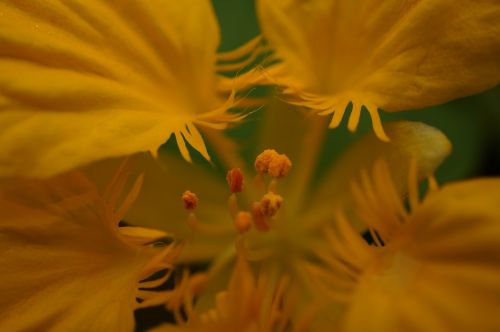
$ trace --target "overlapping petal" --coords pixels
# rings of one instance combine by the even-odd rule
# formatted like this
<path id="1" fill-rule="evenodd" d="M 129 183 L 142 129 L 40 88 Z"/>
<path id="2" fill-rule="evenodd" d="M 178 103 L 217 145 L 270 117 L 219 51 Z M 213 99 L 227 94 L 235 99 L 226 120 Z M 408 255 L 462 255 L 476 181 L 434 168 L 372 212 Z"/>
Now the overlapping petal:
<path id="1" fill-rule="evenodd" d="M 311 205 L 306 211 L 308 219 L 320 221 L 324 218 L 330 218 L 339 207 L 350 214 L 358 209 L 351 193 L 352 183 L 368 176 L 368 172 L 375 164 L 377 160 L 382 159 L 387 163 L 390 170 L 390 177 L 394 184 L 397 193 L 402 196 L 408 192 L 408 184 L 407 180 L 410 167 L 410 162 L 413 158 L 417 165 L 420 180 L 433 174 L 443 161 L 451 153 L 451 144 L 444 134 L 435 128 L 419 122 L 398 121 L 385 124 L 386 131 L 395 139 L 388 143 L 382 142 L 372 133 L 368 134 L 352 144 L 341 157 L 334 163 L 317 189 L 310 196 L 309 200 Z"/>
<path id="2" fill-rule="evenodd" d="M 500 321 L 495 313 L 500 309 L 497 299 L 500 292 L 499 275 L 500 247 L 498 241 L 500 234 L 499 218 L 500 180 L 496 178 L 472 180 L 449 185 L 440 189 L 433 187 L 421 203 L 415 183 L 409 194 L 410 211 L 406 210 L 403 200 L 399 198 L 391 181 L 386 164 L 379 163 L 375 166 L 372 178 L 364 181 L 355 187 L 359 215 L 371 232 L 374 243 L 371 247 L 357 233 L 342 214 L 338 214 L 338 228 L 330 236 L 331 251 L 322 253 L 328 268 L 316 274 L 317 278 L 325 282 L 327 293 L 335 301 L 344 303 L 346 310 L 341 323 L 344 331 L 358 331 L 366 329 L 390 331 L 412 330 L 417 331 L 441 331 L 446 330 L 469 331 L 478 329 L 482 331 L 496 331 L 500 326 Z M 413 181 L 416 174 L 412 174 L 409 181 Z"/>
<path id="3" fill-rule="evenodd" d="M 366 276 L 355 293 L 351 308 L 346 318 L 347 331 L 357 331 L 361 328 L 381 328 L 387 331 L 399 331 L 410 327 L 416 331 L 435 331 L 450 330 L 470 331 L 478 329 L 482 331 L 496 331 L 500 326 L 500 321 L 496 313 L 500 308 L 497 299 L 500 293 L 499 269 L 500 249 L 498 241 L 500 234 L 500 212 L 498 204 L 500 197 L 500 180 L 492 179 L 473 180 L 448 186 L 427 198 L 408 220 L 408 227 L 403 230 L 392 249 L 388 247 L 387 256 L 381 256 L 380 260 L 388 262 L 387 270 L 379 279 L 375 276 Z M 357 318 L 361 313 L 365 317 L 362 321 Z"/>
<path id="4" fill-rule="evenodd" d="M 267 271 L 261 270 L 256 279 L 253 269 L 243 257 L 238 256 L 229 281 L 225 289 L 216 295 L 214 308 L 200 314 L 194 311 L 189 313 L 187 322 L 182 322 L 177 326 L 166 324 L 152 330 L 157 332 L 176 331 L 230 332 L 238 330 L 248 332 L 292 331 L 297 332 L 306 330 L 302 324 L 292 325 L 292 312 L 294 308 L 294 302 L 285 300 L 292 298 L 290 280 L 286 276 L 274 282 Z"/>
<path id="5" fill-rule="evenodd" d="M 378 136 L 386 139 L 377 112 L 378 108 L 391 112 L 425 107 L 476 93 L 498 84 L 500 75 L 500 24 L 497 18 L 500 14 L 500 3 L 491 0 L 387 1 L 381 2 L 369 0 L 353 2 L 340 0 L 314 1 L 285 0 L 275 1 L 259 0 L 258 7 L 261 27 L 281 63 L 268 71 L 273 81 L 286 87 L 285 92 L 294 96 L 291 101 L 333 116 L 330 126 L 337 127 L 341 122 L 347 105 L 352 101 L 353 109 L 348 126 L 351 131 L 358 125 L 362 105 L 366 107 L 372 118 Z"/>
<path id="6" fill-rule="evenodd" d="M 164 232 L 153 232 L 128 230 L 123 234 L 119 233 L 118 222 L 121 214 L 137 193 L 139 182 L 123 200 L 122 205 L 113 206 L 109 203 L 121 201 L 121 193 L 112 191 L 106 201 L 82 175 L 71 173 L 46 181 L 9 180 L 1 182 L 0 193 L 0 260 L 2 279 L 0 287 L 2 295 L 0 302 L 0 329 L 8 331 L 35 330 L 68 331 L 132 331 L 134 325 L 133 310 L 137 307 L 136 299 L 139 282 L 157 270 L 168 268 L 171 262 L 168 256 L 173 251 L 156 249 L 143 245 L 164 236 Z M 122 181 L 118 177 L 117 188 Z"/>
<path id="7" fill-rule="evenodd" d="M 218 89 L 219 80 L 216 74 L 216 52 L 219 42 L 219 29 L 209 0 L 176 2 L 160 0 L 142 2 L 133 0 L 119 1 L 90 0 L 86 1 L 9 1 L 0 3 L 0 143 L 3 147 L 0 156 L 0 176 L 19 175 L 45 177 L 103 158 L 125 155 L 140 151 L 155 151 L 174 133 L 185 158 L 190 159 L 186 142 L 209 158 L 195 123 L 223 127 L 229 122 L 237 120 L 240 116 L 226 112 L 233 100 L 229 92 Z"/>
<path id="8" fill-rule="evenodd" d="M 219 177 L 216 172 L 198 165 L 189 164 L 178 156 L 162 152 L 157 159 L 147 154 L 140 154 L 130 157 L 130 163 L 133 167 L 133 175 L 144 172 L 144 182 L 137 199 L 124 218 L 126 222 L 136 226 L 152 228 L 162 230 L 187 244 L 184 248 L 180 259 L 184 261 L 204 261 L 212 258 L 218 254 L 231 243 L 232 238 L 235 234 L 227 204 L 227 199 L 230 193 L 223 177 Z M 188 224 L 189 211 L 184 208 L 181 196 L 187 190 L 196 194 L 199 200 L 198 206 L 194 212 L 199 222 L 219 230 L 214 233 L 206 234 L 193 231 Z M 96 163 L 85 169 L 86 174 L 96 182 L 102 185 L 122 161 L 120 158 Z"/>

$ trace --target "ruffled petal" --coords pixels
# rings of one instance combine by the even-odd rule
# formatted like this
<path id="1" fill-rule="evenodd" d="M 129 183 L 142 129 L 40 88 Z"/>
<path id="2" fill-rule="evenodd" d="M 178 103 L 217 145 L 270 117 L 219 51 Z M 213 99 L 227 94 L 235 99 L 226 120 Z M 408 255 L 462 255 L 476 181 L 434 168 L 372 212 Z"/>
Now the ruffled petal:
<path id="1" fill-rule="evenodd" d="M 235 99 L 229 95 L 222 98 L 218 93 L 216 69 L 216 52 L 219 42 L 219 29 L 209 0 L 174 2 L 159 0 L 140 2 L 132 0 L 120 1 L 89 0 L 84 2 L 51 0 L 41 2 L 9 1 L 0 3 L 0 143 L 3 147 L 0 156 L 0 176 L 19 175 L 45 177 L 103 158 L 130 154 L 141 151 L 154 151 L 174 133 L 179 135 L 180 144 L 188 143 L 207 157 L 204 144 L 193 123 L 223 125 L 239 119 L 237 115 L 225 112 Z"/>
<path id="2" fill-rule="evenodd" d="M 2 291 L 0 328 L 9 331 L 32 330 L 111 330 L 131 331 L 133 327 L 133 311 L 135 304 L 135 290 L 138 275 L 151 255 L 133 249 L 121 240 L 109 221 L 109 212 L 93 187 L 81 177 L 73 174 L 45 182 L 10 181 L 2 184 L 0 195 L 1 214 L 0 227 L 0 260 L 2 267 L 1 285 Z"/>
<path id="3" fill-rule="evenodd" d="M 218 177 L 213 170 L 197 165 L 188 163 L 177 156 L 165 153 L 161 153 L 156 159 L 146 154 L 140 154 L 130 158 L 130 162 L 134 168 L 133 175 L 144 172 L 144 183 L 137 199 L 123 220 L 132 225 L 157 229 L 165 231 L 177 239 L 186 242 L 180 261 L 205 261 L 213 258 L 231 244 L 235 233 L 227 202 L 230 192 L 223 177 Z M 199 223 L 214 231 L 209 234 L 200 233 L 191 229 L 188 224 L 189 212 L 185 210 L 181 197 L 186 190 L 195 193 L 199 199 L 199 204 L 194 212 Z M 102 184 L 109 176 L 121 161 L 120 159 L 102 161 L 91 166 L 86 169 L 86 174 L 96 182 Z"/>
<path id="4" fill-rule="evenodd" d="M 6 331 L 39 330 L 65 331 L 74 330 L 99 331 L 132 331 L 134 326 L 133 312 L 136 307 L 136 292 L 140 281 L 154 271 L 167 268 L 169 263 L 162 250 L 136 245 L 118 232 L 115 214 L 118 210 L 111 206 L 83 176 L 73 173 L 44 181 L 31 181 L 17 180 L 3 181 L 0 185 L 0 262 L 2 269 L 0 289 L 2 294 L 0 301 L 0 329 Z M 142 231 L 142 239 L 149 237 L 152 242 L 160 233 L 148 234 Z M 129 194 L 124 201 L 125 206 L 129 198 Z"/>
<path id="5" fill-rule="evenodd" d="M 497 331 L 500 327 L 500 320 L 496 314 L 500 309 L 500 305 L 497 300 L 500 293 L 500 268 L 498 263 L 500 259 L 500 205 L 500 180 L 492 178 L 462 182 L 450 185 L 430 194 L 411 214 L 397 236 L 387 246 L 387 254 L 379 259 L 379 264 L 386 264 L 387 271 L 381 276 L 367 275 L 362 277 L 345 320 L 346 331 L 357 331 L 367 328 L 380 329 L 386 331 L 400 331 L 411 327 L 415 331 L 441 331 L 446 330 L 469 331 L 475 330 L 488 331 Z M 360 315 L 365 319 L 359 320 Z"/>
<path id="6" fill-rule="evenodd" d="M 477 329 L 492 332 L 500 329 L 500 320 L 496 314 L 500 308 L 498 297 L 500 293 L 500 267 L 498 263 L 500 259 L 500 178 L 489 178 L 460 182 L 439 188 L 433 184 L 423 198 L 418 196 L 415 165 L 409 172 L 409 204 L 405 204 L 404 198 L 398 198 L 386 164 L 378 161 L 371 173 L 357 185 L 357 212 L 370 230 L 374 243 L 370 245 L 362 239 L 344 216 L 338 212 L 338 227 L 327 231 L 330 249 L 321 254 L 323 266 L 316 282 L 327 290 L 324 294 L 334 301 L 345 305 L 345 313 L 340 322 L 343 327 L 340 331 L 359 331 L 369 329 L 380 331 L 472 331 Z"/>
<path id="7" fill-rule="evenodd" d="M 349 102 L 353 103 L 349 129 L 354 130 L 358 123 L 361 106 L 367 107 L 377 129 L 378 108 L 391 112 L 425 107 L 476 93 L 499 84 L 500 73 L 500 22 L 497 18 L 500 14 L 500 3 L 491 0 L 387 1 L 381 2 L 368 0 L 354 2 L 326 0 L 307 1 L 291 0 L 272 1 L 260 0 L 258 4 L 258 12 L 263 33 L 282 62 L 269 71 L 275 82 L 286 87 L 284 93 L 296 96 L 291 101 L 328 114 L 333 114 L 332 127 L 338 126 Z M 379 127 L 378 137 L 386 138 Z"/>
<path id="8" fill-rule="evenodd" d="M 171 325 L 163 325 L 153 330 L 158 332 L 169 331 L 177 331 L 230 332 L 238 330 L 250 332 L 258 332 L 285 331 L 293 326 L 292 313 L 295 305 L 295 301 L 288 301 L 294 294 L 290 279 L 284 276 L 274 281 L 269 271 L 263 269 L 259 271 L 257 279 L 254 276 L 254 272 L 248 261 L 239 255 L 233 269 L 230 279 L 224 290 L 215 294 L 214 306 L 201 314 L 195 311 L 188 315 L 186 322 L 180 322 L 176 329 Z M 301 328 L 291 329 L 295 331 L 301 331 Z"/>
<path id="9" fill-rule="evenodd" d="M 306 212 L 311 217 L 306 219 L 319 221 L 330 218 L 339 207 L 350 213 L 356 210 L 354 198 L 351 191 L 352 183 L 367 175 L 377 160 L 382 159 L 387 163 L 390 170 L 390 179 L 394 182 L 397 194 L 402 196 L 408 191 L 407 182 L 408 174 L 412 157 L 416 162 L 420 179 L 430 176 L 449 154 L 451 150 L 451 144 L 443 133 L 437 129 L 419 122 L 388 122 L 385 127 L 392 140 L 388 143 L 382 142 L 373 134 L 369 134 L 353 144 L 332 167 L 321 183 L 317 190 L 310 195 L 311 206 Z"/>

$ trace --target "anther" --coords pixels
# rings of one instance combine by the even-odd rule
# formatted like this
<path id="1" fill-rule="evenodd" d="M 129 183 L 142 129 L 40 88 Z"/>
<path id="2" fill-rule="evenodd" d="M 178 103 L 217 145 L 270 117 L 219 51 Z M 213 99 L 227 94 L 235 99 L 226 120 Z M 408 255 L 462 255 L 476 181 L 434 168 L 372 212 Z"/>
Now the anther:
<path id="1" fill-rule="evenodd" d="M 254 202 L 251 209 L 253 220 L 254 225 L 257 230 L 261 232 L 267 232 L 270 228 L 270 226 L 265 216 L 262 211 L 260 202 Z"/>
<path id="2" fill-rule="evenodd" d="M 256 157 L 254 166 L 255 166 L 256 171 L 261 174 L 266 173 L 268 172 L 271 161 L 279 154 L 273 149 L 266 149 Z"/>
<path id="3" fill-rule="evenodd" d="M 218 225 L 212 224 L 204 224 L 199 222 L 196 215 L 195 210 L 197 206 L 199 201 L 197 195 L 190 191 L 185 191 L 182 195 L 182 200 L 184 204 L 184 208 L 188 211 L 187 225 L 191 231 L 204 234 L 210 234 L 215 235 L 226 234 L 232 231 L 232 225 L 228 225 L 222 224 Z M 237 195 L 231 194 L 232 197 Z M 236 208 L 238 207 L 235 200 Z"/>
<path id="4" fill-rule="evenodd" d="M 243 189 L 244 183 L 244 179 L 243 174 L 240 168 L 234 168 L 229 171 L 228 172 L 226 178 L 229 186 L 232 193 L 238 193 L 242 191 Z"/>
<path id="5" fill-rule="evenodd" d="M 182 195 L 182 199 L 184 204 L 184 208 L 187 210 L 194 210 L 197 206 L 199 201 L 197 195 L 190 191 L 185 191 Z"/>
<path id="6" fill-rule="evenodd" d="M 289 158 L 284 154 L 280 154 L 272 158 L 272 159 L 269 164 L 268 169 L 269 174 L 271 177 L 278 178 L 286 176 L 291 168 L 292 164 Z"/>
<path id="7" fill-rule="evenodd" d="M 252 223 L 252 215 L 248 212 L 244 211 L 240 211 L 236 216 L 234 223 L 236 230 L 241 234 L 243 234 L 247 232 L 251 229 Z"/>
<path id="8" fill-rule="evenodd" d="M 279 195 L 272 192 L 269 192 L 263 196 L 260 202 L 260 206 L 262 214 L 267 217 L 273 217 L 278 211 L 281 207 L 283 203 L 283 198 Z"/>

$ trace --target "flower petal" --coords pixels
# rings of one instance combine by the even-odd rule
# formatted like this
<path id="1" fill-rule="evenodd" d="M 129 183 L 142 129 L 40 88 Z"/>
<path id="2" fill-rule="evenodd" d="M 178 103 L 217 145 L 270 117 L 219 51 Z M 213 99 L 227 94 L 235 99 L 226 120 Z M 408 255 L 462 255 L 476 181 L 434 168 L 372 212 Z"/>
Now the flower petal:
<path id="1" fill-rule="evenodd" d="M 308 1 L 290 0 L 271 1 L 259 0 L 258 11 L 263 32 L 282 63 L 269 72 L 275 74 L 274 80 L 286 87 L 285 91 L 302 99 L 298 103 L 334 116 L 332 128 L 339 124 L 350 100 L 354 105 L 349 128 L 354 130 L 359 120 L 359 113 L 363 105 L 368 109 L 381 138 L 385 137 L 378 127 L 377 107 L 390 112 L 426 107 L 482 91 L 499 83 L 500 71 L 500 20 L 500 3 L 491 0 L 385 1 L 362 0 L 355 3 L 349 1 L 319 0 Z"/>
<path id="2" fill-rule="evenodd" d="M 142 273 L 157 251 L 151 248 L 132 246 L 121 237 L 112 217 L 114 212 L 98 194 L 96 188 L 80 175 L 73 173 L 46 181 L 31 181 L 17 180 L 3 181 L 0 186 L 0 263 L 2 268 L 0 329 L 9 331 L 32 330 L 57 330 L 132 331 L 134 324 L 133 311 L 136 305 L 136 292 Z"/>
<path id="3" fill-rule="evenodd" d="M 388 164 L 392 180 L 395 184 L 396 190 L 401 196 L 407 192 L 407 179 L 411 160 L 415 157 L 420 179 L 430 176 L 441 163 L 449 154 L 451 150 L 451 145 L 447 138 L 438 130 L 422 123 L 401 121 L 386 123 L 386 129 L 392 140 L 388 143 L 382 142 L 373 134 L 369 134 L 354 143 L 334 165 L 322 181 L 320 187 L 310 195 L 311 208 L 307 211 L 311 216 L 311 220 L 321 220 L 326 217 L 334 215 L 335 210 L 341 207 L 346 211 L 352 211 L 354 202 L 351 190 L 352 183 L 359 179 L 363 171 L 369 172 L 377 160 L 382 159 Z"/>
<path id="4" fill-rule="evenodd" d="M 0 156 L 0 176 L 22 175 L 45 177 L 103 158 L 125 155 L 140 151 L 154 151 L 174 133 L 184 133 L 187 141 L 206 155 L 204 147 L 193 124 L 201 116 L 204 123 L 233 121 L 238 118 L 225 113 L 228 106 L 217 94 L 217 77 L 215 72 L 216 52 L 219 42 L 219 29 L 209 1 L 184 1 L 176 3 L 160 0 L 141 2 L 132 0 L 120 1 L 56 1 L 30 2 L 6 0 L 0 4 L 0 141 L 3 147 Z"/>
<path id="5" fill-rule="evenodd" d="M 441 189 L 428 195 L 422 204 L 415 209 L 392 243 L 387 244 L 387 256 L 371 262 L 376 265 L 387 259 L 390 263 L 385 265 L 386 272 L 375 275 L 369 275 L 377 272 L 373 270 L 361 277 L 345 319 L 346 331 L 359 331 L 367 328 L 388 331 L 400 331 L 411 327 L 415 331 L 471 330 L 494 331 L 500 329 L 500 318 L 496 314 L 500 309 L 498 298 L 500 291 L 499 277 L 500 273 L 500 204 L 500 178 L 489 178 L 462 182 L 445 186 Z M 392 257 L 389 252 L 396 252 Z"/>
<path id="6" fill-rule="evenodd" d="M 172 235 L 175 239 L 188 242 L 182 251 L 181 261 L 204 261 L 212 258 L 223 251 L 225 247 L 232 245 L 232 240 L 235 234 L 227 202 L 230 192 L 224 178 L 219 178 L 215 172 L 196 164 L 190 164 L 178 157 L 167 153 L 160 153 L 157 160 L 148 154 L 139 154 L 131 157 L 131 162 L 134 166 L 134 176 L 138 173 L 144 173 L 144 183 L 137 199 L 124 218 L 127 223 L 138 226 L 162 230 Z M 189 228 L 188 223 L 189 211 L 185 210 L 181 197 L 186 190 L 195 193 L 199 199 L 199 203 L 194 212 L 199 223 L 216 230 L 216 234 L 205 234 L 196 232 Z M 119 159 L 102 161 L 91 166 L 86 169 L 86 174 L 97 183 L 102 183 L 122 160 Z"/>
<path id="7" fill-rule="evenodd" d="M 407 232 L 414 232 L 415 240 L 422 244 L 417 252 L 420 256 L 437 261 L 445 261 L 454 262 L 459 260 L 463 262 L 467 261 L 473 264 L 491 260 L 500 254 L 499 240 L 500 236 L 500 205 L 496 204 L 500 201 L 500 178 L 489 178 L 485 179 L 471 180 L 447 185 L 435 193 L 430 194 L 418 209 L 414 212 L 410 222 L 415 227 Z M 478 260 L 471 256 L 477 254 L 482 259 Z"/>

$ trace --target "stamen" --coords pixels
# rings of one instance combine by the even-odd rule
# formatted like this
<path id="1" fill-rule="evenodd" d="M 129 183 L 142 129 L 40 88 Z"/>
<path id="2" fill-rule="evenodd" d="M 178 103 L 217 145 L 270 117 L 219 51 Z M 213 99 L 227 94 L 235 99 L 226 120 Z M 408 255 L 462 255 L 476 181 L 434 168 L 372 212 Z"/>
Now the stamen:
<path id="1" fill-rule="evenodd" d="M 276 193 L 278 192 L 278 183 L 277 178 L 273 178 L 270 182 L 268 186 L 268 190 L 266 191 Z"/>
<path id="2" fill-rule="evenodd" d="M 204 224 L 198 221 L 197 217 L 194 211 L 197 206 L 199 201 L 197 197 L 193 192 L 189 191 L 185 191 L 182 195 L 182 199 L 184 204 L 184 208 L 189 211 L 187 221 L 187 225 L 191 231 L 204 234 L 211 235 L 218 235 L 232 233 L 234 228 L 229 224 Z M 237 215 L 238 209 L 236 198 L 236 195 L 233 193 L 230 198 L 230 209 L 232 205 L 232 207 L 235 211 L 233 217 Z"/>
<path id="3" fill-rule="evenodd" d="M 267 217 L 271 217 L 275 216 L 275 215 L 281 207 L 283 203 L 283 198 L 279 195 L 272 192 L 269 192 L 263 196 L 260 202 L 260 206 L 262 214 Z"/>
<path id="4" fill-rule="evenodd" d="M 243 234 L 247 232 L 251 229 L 252 223 L 252 216 L 249 212 L 243 211 L 239 211 L 234 221 L 234 223 L 235 227 L 240 234 Z"/>
<path id="5" fill-rule="evenodd" d="M 258 155 L 255 161 L 255 168 L 257 172 L 262 174 L 268 172 L 270 163 L 279 154 L 273 149 L 267 149 Z"/>
<path id="6" fill-rule="evenodd" d="M 289 158 L 284 154 L 279 154 L 274 157 L 270 162 L 268 168 L 269 175 L 275 178 L 280 178 L 286 176 L 291 168 L 292 164 Z"/>
<path id="7" fill-rule="evenodd" d="M 289 158 L 284 154 L 279 154 L 273 149 L 265 149 L 262 153 L 258 155 L 255 161 L 255 168 L 260 175 L 267 173 L 274 178 L 279 178 L 283 177 L 287 175 L 291 168 L 292 164 Z"/>
<path id="8" fill-rule="evenodd" d="M 229 198 L 228 201 L 228 205 L 230 213 L 233 219 L 236 218 L 237 214 L 239 211 L 238 201 L 235 193 L 232 193 Z"/>
<path id="9" fill-rule="evenodd" d="M 188 190 L 189 191 L 185 191 L 182 195 L 182 199 L 184 204 L 184 208 L 187 210 L 194 210 L 197 206 L 199 201 L 197 195 L 192 192 Z"/>
<path id="10" fill-rule="evenodd" d="M 263 214 L 260 202 L 253 202 L 251 210 L 253 218 L 253 222 L 256 229 L 261 232 L 267 232 L 270 228 L 270 226 L 264 214 Z"/>
<path id="11" fill-rule="evenodd" d="M 184 208 L 190 212 L 188 216 L 187 223 L 190 229 L 194 231 L 199 231 L 200 227 L 200 225 L 198 221 L 194 212 L 194 209 L 196 209 L 199 200 L 196 194 L 188 190 L 182 194 L 182 199 L 184 204 Z"/>
<path id="12" fill-rule="evenodd" d="M 229 186 L 232 193 L 238 193 L 242 191 L 243 189 L 244 183 L 244 179 L 243 174 L 240 168 L 234 168 L 229 171 L 228 172 L 226 178 Z"/>

